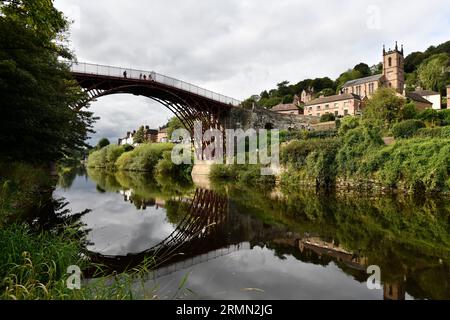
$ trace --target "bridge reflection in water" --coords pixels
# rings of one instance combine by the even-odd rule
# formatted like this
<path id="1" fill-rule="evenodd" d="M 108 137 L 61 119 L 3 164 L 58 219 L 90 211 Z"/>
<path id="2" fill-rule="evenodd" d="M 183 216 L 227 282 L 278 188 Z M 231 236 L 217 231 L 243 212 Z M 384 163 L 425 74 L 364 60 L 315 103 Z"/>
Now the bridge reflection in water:
<path id="1" fill-rule="evenodd" d="M 195 194 L 183 219 L 178 223 L 176 229 L 166 238 L 155 246 L 138 253 L 123 255 L 105 255 L 93 252 L 89 254 L 92 262 L 101 264 L 109 269 L 120 272 L 135 267 L 146 258 L 151 258 L 154 262 L 153 268 L 160 268 L 166 265 L 202 255 L 230 245 L 228 241 L 226 226 L 228 217 L 228 200 L 224 197 L 217 194 L 210 190 L 197 188 Z"/>
<path id="2" fill-rule="evenodd" d="M 325 264 L 333 261 L 343 270 L 354 277 L 357 281 L 364 282 L 367 278 L 366 269 L 368 265 L 368 258 L 360 254 L 348 251 L 333 240 L 324 240 L 318 235 L 306 234 L 302 235 L 289 231 L 286 227 L 277 225 L 267 225 L 260 220 L 247 215 L 239 214 L 227 197 L 207 189 L 197 188 L 192 199 L 177 199 L 182 202 L 189 201 L 188 209 L 174 231 L 165 239 L 156 245 L 141 252 L 124 255 L 106 255 L 94 252 L 89 253 L 92 262 L 103 265 L 107 270 L 120 272 L 131 269 L 149 258 L 154 262 L 151 267 L 152 271 L 151 277 L 155 279 L 240 250 L 248 250 L 256 245 L 261 246 L 265 245 L 280 254 L 290 254 L 300 261 L 317 264 Z M 383 299 L 405 299 L 405 287 L 403 283 L 383 283 Z M 129 196 L 124 196 L 125 201 L 131 201 Z"/>

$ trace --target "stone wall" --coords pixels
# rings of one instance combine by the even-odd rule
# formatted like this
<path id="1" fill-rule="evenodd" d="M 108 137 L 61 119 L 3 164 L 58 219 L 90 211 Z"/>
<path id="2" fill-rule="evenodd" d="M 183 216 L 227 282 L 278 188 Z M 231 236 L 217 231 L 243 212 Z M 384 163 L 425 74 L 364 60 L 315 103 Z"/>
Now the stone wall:
<path id="1" fill-rule="evenodd" d="M 300 129 L 308 127 L 308 125 L 314 124 L 319 122 L 319 118 L 313 116 L 289 114 L 282 114 L 261 108 L 256 108 L 253 110 L 249 110 L 241 108 L 233 108 L 228 114 L 224 121 L 226 128 L 231 129 L 241 128 L 245 130 L 250 128 L 259 129 L 278 129 L 282 130 L 293 129 Z"/>

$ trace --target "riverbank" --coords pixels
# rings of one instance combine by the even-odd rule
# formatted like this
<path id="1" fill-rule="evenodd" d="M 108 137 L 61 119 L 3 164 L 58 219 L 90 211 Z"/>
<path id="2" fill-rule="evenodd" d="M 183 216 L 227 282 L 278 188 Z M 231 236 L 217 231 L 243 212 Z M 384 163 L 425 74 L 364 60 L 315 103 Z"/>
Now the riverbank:
<path id="1" fill-rule="evenodd" d="M 169 290 L 174 291 L 185 275 L 190 271 L 186 286 L 194 296 L 206 299 L 217 298 L 217 287 L 226 292 L 226 298 L 239 297 L 243 283 L 255 288 L 262 288 L 266 293 L 258 293 L 259 297 L 299 297 L 298 285 L 305 286 L 301 268 L 307 266 L 312 273 L 307 281 L 310 289 L 303 297 L 315 298 L 312 293 L 322 289 L 330 293 L 330 298 L 338 298 L 341 290 L 334 290 L 336 280 L 343 276 L 353 284 L 365 287 L 367 265 L 378 264 L 383 272 L 383 286 L 396 282 L 415 298 L 448 298 L 449 235 L 448 230 L 449 204 L 446 197 L 438 197 L 396 194 L 388 195 L 354 194 L 330 192 L 318 192 L 313 188 L 303 188 L 299 193 L 292 189 L 256 190 L 253 185 L 247 186 L 233 182 L 220 184 L 212 183 L 207 197 L 203 198 L 202 215 L 207 220 L 217 217 L 222 203 L 226 204 L 226 215 L 191 246 L 187 243 L 179 249 L 175 264 L 163 265 L 154 273 L 166 275 L 156 281 L 162 287 L 172 284 Z M 128 171 L 108 172 L 104 170 L 89 169 L 87 175 L 78 176 L 71 189 L 60 190 L 58 194 L 67 198 L 75 208 L 87 206 L 95 209 L 95 214 L 84 219 L 90 228 L 90 239 L 95 243 L 89 250 L 110 255 L 135 256 L 166 238 L 195 207 L 188 200 L 193 198 L 197 186 L 179 193 L 161 185 L 148 174 Z M 216 257 L 216 252 L 228 252 L 227 244 L 241 249 L 228 255 L 204 261 L 204 257 Z M 367 297 L 368 291 L 359 292 L 347 290 L 348 297 Z M 333 271 L 329 286 L 323 282 L 323 270 Z M 279 274 L 279 270 L 286 270 L 285 277 L 267 283 L 273 274 Z M 261 264 L 262 256 L 272 263 Z M 245 265 L 235 263 L 239 256 Z M 190 261 L 203 261 L 191 267 Z M 295 279 L 295 288 L 288 286 Z M 185 210 L 179 211 L 180 205 L 185 205 Z M 158 294 L 166 296 L 164 291 Z M 113 257 L 109 263 L 116 261 Z"/>
<path id="2" fill-rule="evenodd" d="M 381 136 L 381 132 L 375 128 L 362 123 L 356 123 L 355 127 L 332 138 L 323 139 L 295 140 L 291 141 L 282 149 L 281 162 L 285 169 L 281 177 L 281 183 L 292 187 L 304 185 L 362 190 L 414 192 L 412 193 L 450 193 L 450 138 L 448 134 L 450 127 L 444 127 L 418 130 L 415 134 L 408 138 L 397 137 L 395 142 L 389 145 L 385 145 Z"/>

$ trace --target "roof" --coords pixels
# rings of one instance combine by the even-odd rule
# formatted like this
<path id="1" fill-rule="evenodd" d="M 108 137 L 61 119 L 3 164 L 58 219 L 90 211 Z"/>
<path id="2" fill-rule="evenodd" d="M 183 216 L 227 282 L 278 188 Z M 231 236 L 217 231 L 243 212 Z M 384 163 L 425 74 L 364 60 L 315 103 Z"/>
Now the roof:
<path id="1" fill-rule="evenodd" d="M 440 95 L 440 93 L 434 91 L 428 90 L 415 90 L 417 91 L 413 91 L 413 93 L 417 94 L 423 97 L 423 96 Z"/>
<path id="2" fill-rule="evenodd" d="M 159 129 L 159 133 L 166 133 L 168 128 L 167 127 L 163 127 Z"/>
<path id="3" fill-rule="evenodd" d="M 377 81 L 384 75 L 380 74 L 375 74 L 377 75 L 367 76 L 369 77 L 360 78 L 352 80 L 347 81 L 343 86 L 344 87 L 352 86 L 357 85 L 363 84 L 369 82 Z"/>
<path id="4" fill-rule="evenodd" d="M 414 101 L 428 104 L 432 105 L 432 102 L 431 102 L 424 98 L 420 95 L 414 92 L 407 92 L 406 95 L 406 97 Z"/>
<path id="5" fill-rule="evenodd" d="M 330 102 L 353 99 L 361 100 L 360 96 L 352 93 L 343 93 L 343 94 L 328 96 L 315 99 L 305 104 L 305 106 L 313 105 Z"/>
<path id="6" fill-rule="evenodd" d="M 270 110 L 274 111 L 286 111 L 295 110 L 299 110 L 299 109 L 296 105 L 291 103 L 292 104 L 279 104 L 275 106 Z"/>

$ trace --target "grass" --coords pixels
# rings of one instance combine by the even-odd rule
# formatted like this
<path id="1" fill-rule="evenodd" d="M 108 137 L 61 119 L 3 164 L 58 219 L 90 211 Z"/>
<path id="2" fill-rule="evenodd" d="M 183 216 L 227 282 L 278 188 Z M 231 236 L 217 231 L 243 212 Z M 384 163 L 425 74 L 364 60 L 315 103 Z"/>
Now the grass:
<path id="1" fill-rule="evenodd" d="M 154 264 L 152 257 L 148 257 L 136 267 L 119 274 L 106 274 L 102 265 L 90 265 L 89 261 L 81 254 L 84 250 L 82 245 L 75 235 L 79 230 L 68 225 L 60 235 L 50 232 L 34 232 L 25 224 L 20 225 L 14 224 L 0 230 L 0 244 L 2 248 L 0 255 L 0 300 L 90 300 L 94 299 L 111 300 L 159 299 L 157 286 L 146 287 L 146 282 Z M 67 280 L 69 276 L 66 268 L 72 265 L 80 266 L 81 271 L 87 267 L 95 267 L 94 278 L 87 281 L 82 281 L 81 288 L 72 290 L 67 287 Z M 187 275 L 181 281 L 177 291 L 171 299 L 185 294 Z"/>

